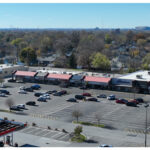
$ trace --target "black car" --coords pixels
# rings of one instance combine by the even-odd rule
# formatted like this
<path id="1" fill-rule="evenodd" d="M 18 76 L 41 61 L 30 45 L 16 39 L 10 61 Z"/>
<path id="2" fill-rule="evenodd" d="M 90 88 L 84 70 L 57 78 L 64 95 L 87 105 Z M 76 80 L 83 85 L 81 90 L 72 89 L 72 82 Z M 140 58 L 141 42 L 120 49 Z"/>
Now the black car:
<path id="1" fill-rule="evenodd" d="M 33 92 L 34 90 L 33 89 L 29 87 L 30 88 L 25 88 L 24 90 L 28 92 Z"/>
<path id="2" fill-rule="evenodd" d="M 97 98 L 91 97 L 93 98 L 88 98 L 87 101 L 93 101 L 97 102 L 98 101 Z"/>
<path id="3" fill-rule="evenodd" d="M 10 110 L 20 111 L 22 110 L 18 107 L 16 106 L 12 106 L 11 105 Z"/>
<path id="4" fill-rule="evenodd" d="M 97 98 L 106 98 L 108 97 L 104 94 L 100 94 L 102 95 L 98 95 Z"/>
<path id="5" fill-rule="evenodd" d="M 128 106 L 136 107 L 137 105 L 137 104 L 133 102 L 129 102 L 125 104 Z"/>
<path id="6" fill-rule="evenodd" d="M 31 105 L 32 106 L 36 105 L 36 102 L 34 101 L 29 101 L 25 104 L 27 105 Z"/>
<path id="7" fill-rule="evenodd" d="M 140 103 L 144 103 L 144 100 L 141 98 L 136 98 L 135 100 Z"/>
<path id="8" fill-rule="evenodd" d="M 70 98 L 67 100 L 65 101 L 72 102 L 76 102 L 78 101 L 74 98 Z"/>
<path id="9" fill-rule="evenodd" d="M 68 93 L 67 92 L 66 90 L 65 90 L 63 90 L 59 92 L 63 95 Z"/>
<path id="10" fill-rule="evenodd" d="M 0 147 L 4 147 L 4 142 L 2 141 L 0 141 Z"/>
<path id="11" fill-rule="evenodd" d="M 86 98 L 82 95 L 75 95 L 75 98 L 81 100 L 85 99 Z"/>
<path id="12" fill-rule="evenodd" d="M 44 94 L 42 93 L 35 93 L 34 96 L 38 97 Z"/>
<path id="13" fill-rule="evenodd" d="M 48 91 L 45 93 L 49 94 L 52 94 L 58 92 L 55 90 L 51 90 L 53 91 Z"/>
<path id="14" fill-rule="evenodd" d="M 16 80 L 10 79 L 9 78 L 8 82 L 16 82 Z"/>
<path id="15" fill-rule="evenodd" d="M 10 94 L 9 91 L 5 90 L 0 90 L 0 93 Z"/>
<path id="16" fill-rule="evenodd" d="M 60 96 L 64 95 L 60 92 L 57 92 L 52 95 L 56 96 Z"/>

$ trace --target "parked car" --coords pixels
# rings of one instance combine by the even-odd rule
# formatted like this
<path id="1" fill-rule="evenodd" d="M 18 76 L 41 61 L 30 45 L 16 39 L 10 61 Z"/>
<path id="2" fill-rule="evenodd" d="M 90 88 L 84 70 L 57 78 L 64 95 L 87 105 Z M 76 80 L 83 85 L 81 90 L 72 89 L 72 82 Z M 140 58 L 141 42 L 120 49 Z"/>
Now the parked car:
<path id="1" fill-rule="evenodd" d="M 37 99 L 37 101 L 46 102 L 48 102 L 45 100 L 48 100 L 44 97 L 41 97 Z"/>
<path id="2" fill-rule="evenodd" d="M 16 106 L 20 109 L 25 109 L 25 105 L 23 104 L 19 104 Z"/>
<path id="3" fill-rule="evenodd" d="M 21 111 L 21 109 L 16 106 L 11 106 L 10 109 L 11 110 Z"/>
<path id="4" fill-rule="evenodd" d="M 97 98 L 106 98 L 108 97 L 104 94 L 100 94 L 102 95 L 98 95 Z"/>
<path id="5" fill-rule="evenodd" d="M 2 141 L 0 141 L 0 147 L 4 147 L 4 142 Z"/>
<path id="6" fill-rule="evenodd" d="M 79 88 L 81 89 L 87 89 L 87 87 L 86 86 L 82 86 L 82 87 Z"/>
<path id="7" fill-rule="evenodd" d="M 129 102 L 125 99 L 118 99 L 117 98 L 116 103 L 125 104 Z"/>
<path id="8" fill-rule="evenodd" d="M 31 105 L 32 106 L 36 105 L 36 102 L 34 101 L 30 101 L 26 102 L 26 105 Z"/>
<path id="9" fill-rule="evenodd" d="M 0 90 L 0 93 L 3 93 L 8 95 L 9 93 L 10 95 L 9 91 L 5 90 Z"/>
<path id="10" fill-rule="evenodd" d="M 33 92 L 34 90 L 32 88 L 28 87 L 29 88 L 25 88 L 24 90 L 29 92 Z"/>
<path id="11" fill-rule="evenodd" d="M 90 97 L 92 95 L 89 93 L 84 93 L 81 95 Z"/>
<path id="12" fill-rule="evenodd" d="M 91 97 L 93 98 L 88 98 L 87 101 L 93 101 L 97 102 L 98 101 L 97 98 Z"/>
<path id="13" fill-rule="evenodd" d="M 33 85 L 30 87 L 34 90 L 38 90 L 42 87 L 40 85 L 36 84 L 34 85 Z"/>
<path id="14" fill-rule="evenodd" d="M 35 93 L 34 96 L 38 97 L 44 94 L 42 93 Z"/>
<path id="15" fill-rule="evenodd" d="M 5 93 L 0 93 L 0 97 L 6 97 Z"/>
<path id="16" fill-rule="evenodd" d="M 67 100 L 65 101 L 72 102 L 76 102 L 78 101 L 74 98 L 70 98 Z"/>
<path id="17" fill-rule="evenodd" d="M 64 95 L 60 92 L 57 92 L 52 95 L 56 96 L 60 96 Z"/>
<path id="18" fill-rule="evenodd" d="M 111 95 L 106 98 L 109 100 L 115 100 L 115 98 L 116 100 L 115 95 Z"/>
<path id="19" fill-rule="evenodd" d="M 75 98 L 81 100 L 85 99 L 86 98 L 82 95 L 75 95 Z"/>
<path id="20" fill-rule="evenodd" d="M 100 145 L 100 147 L 112 147 L 112 145 L 105 144 L 101 144 L 103 145 Z"/>
<path id="21" fill-rule="evenodd" d="M 45 94 L 44 94 L 39 97 L 42 97 L 48 99 L 50 99 L 50 96 Z"/>
<path id="22" fill-rule="evenodd" d="M 61 95 L 67 94 L 67 91 L 66 90 L 63 90 L 59 92 L 63 94 Z"/>
<path id="23" fill-rule="evenodd" d="M 55 90 L 51 90 L 53 91 L 48 91 L 45 93 L 49 94 L 52 94 L 58 92 Z"/>
<path id="24" fill-rule="evenodd" d="M 16 80 L 10 79 L 9 78 L 8 82 L 16 82 Z"/>
<path id="25" fill-rule="evenodd" d="M 137 104 L 133 102 L 129 102 L 125 104 L 128 106 L 136 107 L 137 105 Z"/>
<path id="26" fill-rule="evenodd" d="M 135 100 L 139 102 L 140 103 L 144 103 L 144 100 L 141 98 L 136 98 Z"/>
<path id="27" fill-rule="evenodd" d="M 27 92 L 25 90 L 21 90 L 17 92 L 20 94 L 27 94 Z"/>
<path id="28" fill-rule="evenodd" d="M 133 100 L 129 100 L 129 102 L 132 102 L 138 104 L 140 103 L 134 99 Z"/>
<path id="29" fill-rule="evenodd" d="M 24 90 L 25 88 L 26 87 L 22 86 L 18 88 L 21 90 Z"/>

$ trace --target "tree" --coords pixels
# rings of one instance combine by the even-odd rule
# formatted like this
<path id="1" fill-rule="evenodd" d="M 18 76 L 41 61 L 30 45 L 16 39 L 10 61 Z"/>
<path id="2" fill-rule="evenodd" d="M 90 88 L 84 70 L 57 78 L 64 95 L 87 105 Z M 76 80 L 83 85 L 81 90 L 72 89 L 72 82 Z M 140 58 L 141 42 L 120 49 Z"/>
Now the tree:
<path id="1" fill-rule="evenodd" d="M 109 34 L 106 34 L 105 37 L 105 43 L 107 44 L 111 44 L 112 40 Z"/>
<path id="2" fill-rule="evenodd" d="M 78 110 L 76 110 L 72 112 L 72 116 L 76 118 L 77 123 L 79 119 L 79 117 L 83 116 L 83 114 Z"/>
<path id="3" fill-rule="evenodd" d="M 140 46 L 144 46 L 145 45 L 147 41 L 144 39 L 138 39 L 137 41 L 137 45 Z"/>
<path id="4" fill-rule="evenodd" d="M 30 48 L 31 47 L 27 47 L 23 49 L 22 49 L 20 53 L 20 60 L 28 65 L 30 65 L 32 62 L 32 64 L 36 62 L 37 56 L 37 55 L 34 49 Z"/>
<path id="5" fill-rule="evenodd" d="M 70 68 L 76 68 L 77 64 L 76 62 L 76 58 L 74 54 L 72 54 L 69 58 L 69 64 Z"/>
<path id="6" fill-rule="evenodd" d="M 22 41 L 24 39 L 20 38 L 16 38 L 16 39 L 11 41 L 11 45 L 14 45 L 17 51 L 17 55 L 16 53 L 17 57 L 17 61 L 18 63 L 19 51 L 19 45 Z"/>
<path id="7" fill-rule="evenodd" d="M 91 61 L 92 67 L 96 69 L 109 70 L 110 68 L 110 62 L 108 58 L 104 55 L 98 52 L 99 53 L 96 53 L 90 56 L 92 57 L 90 57 Z"/>
<path id="8" fill-rule="evenodd" d="M 142 62 L 142 66 L 144 69 L 148 69 L 150 64 L 150 53 L 149 53 L 143 58 Z"/>
<path id="9" fill-rule="evenodd" d="M 82 130 L 82 126 L 77 126 L 74 130 L 74 134 L 77 136 L 79 136 L 81 134 Z"/>
<path id="10" fill-rule="evenodd" d="M 8 105 L 10 112 L 11 110 L 10 109 L 12 105 L 13 107 L 14 103 L 13 99 L 9 98 L 8 98 L 5 103 L 6 105 L 7 107 Z"/>

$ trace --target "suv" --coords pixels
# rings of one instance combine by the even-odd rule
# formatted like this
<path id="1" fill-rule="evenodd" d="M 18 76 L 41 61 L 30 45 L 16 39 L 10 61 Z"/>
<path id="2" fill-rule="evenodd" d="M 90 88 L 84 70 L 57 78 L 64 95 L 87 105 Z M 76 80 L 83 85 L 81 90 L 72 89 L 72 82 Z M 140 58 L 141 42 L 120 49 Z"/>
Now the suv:
<path id="1" fill-rule="evenodd" d="M 1 93 L 10 94 L 9 91 L 5 90 L 0 90 Z"/>
<path id="2" fill-rule="evenodd" d="M 46 102 L 47 102 L 45 97 L 41 97 L 37 99 L 37 101 Z"/>
<path id="3" fill-rule="evenodd" d="M 41 86 L 37 84 L 33 85 L 30 87 L 35 90 L 37 90 L 41 88 Z"/>
<path id="4" fill-rule="evenodd" d="M 81 100 L 86 98 L 82 95 L 75 95 L 75 98 Z"/>
<path id="5" fill-rule="evenodd" d="M 26 105 L 31 105 L 32 106 L 36 105 L 36 102 L 34 101 L 30 101 L 26 102 Z"/>
<path id="6" fill-rule="evenodd" d="M 23 104 L 19 104 L 16 106 L 20 109 L 25 109 L 25 105 Z"/>
<path id="7" fill-rule="evenodd" d="M 30 87 L 23 89 L 28 92 L 33 92 L 33 89 Z"/>
<path id="8" fill-rule="evenodd" d="M 144 100 L 141 98 L 136 98 L 135 100 L 139 102 L 140 103 L 144 103 Z"/>
<path id="9" fill-rule="evenodd" d="M 106 98 L 109 100 L 115 100 L 115 98 L 116 100 L 115 95 L 111 95 Z"/>
<path id="10" fill-rule="evenodd" d="M 15 106 L 11 106 L 10 109 L 11 110 L 21 111 L 21 109 L 19 107 Z"/>

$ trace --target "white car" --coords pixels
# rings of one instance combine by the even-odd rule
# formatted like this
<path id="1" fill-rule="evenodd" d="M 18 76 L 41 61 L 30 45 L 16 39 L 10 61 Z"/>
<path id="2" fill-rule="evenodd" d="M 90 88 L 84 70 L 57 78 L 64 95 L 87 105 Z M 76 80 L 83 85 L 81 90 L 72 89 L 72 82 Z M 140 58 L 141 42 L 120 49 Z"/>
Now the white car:
<path id="1" fill-rule="evenodd" d="M 5 93 L 0 93 L 0 97 L 6 97 Z"/>
<path id="2" fill-rule="evenodd" d="M 23 90 L 18 91 L 19 94 L 27 94 L 27 92 Z"/>
<path id="3" fill-rule="evenodd" d="M 41 97 L 46 99 L 50 99 L 50 96 L 46 95 L 48 96 L 44 95 L 42 95 L 41 94 L 40 99 Z"/>
<path id="4" fill-rule="evenodd" d="M 18 89 L 23 90 L 26 88 L 23 86 L 22 86 Z"/>
<path id="5" fill-rule="evenodd" d="M 25 109 L 25 105 L 23 104 L 19 104 L 16 106 L 20 109 Z"/>

